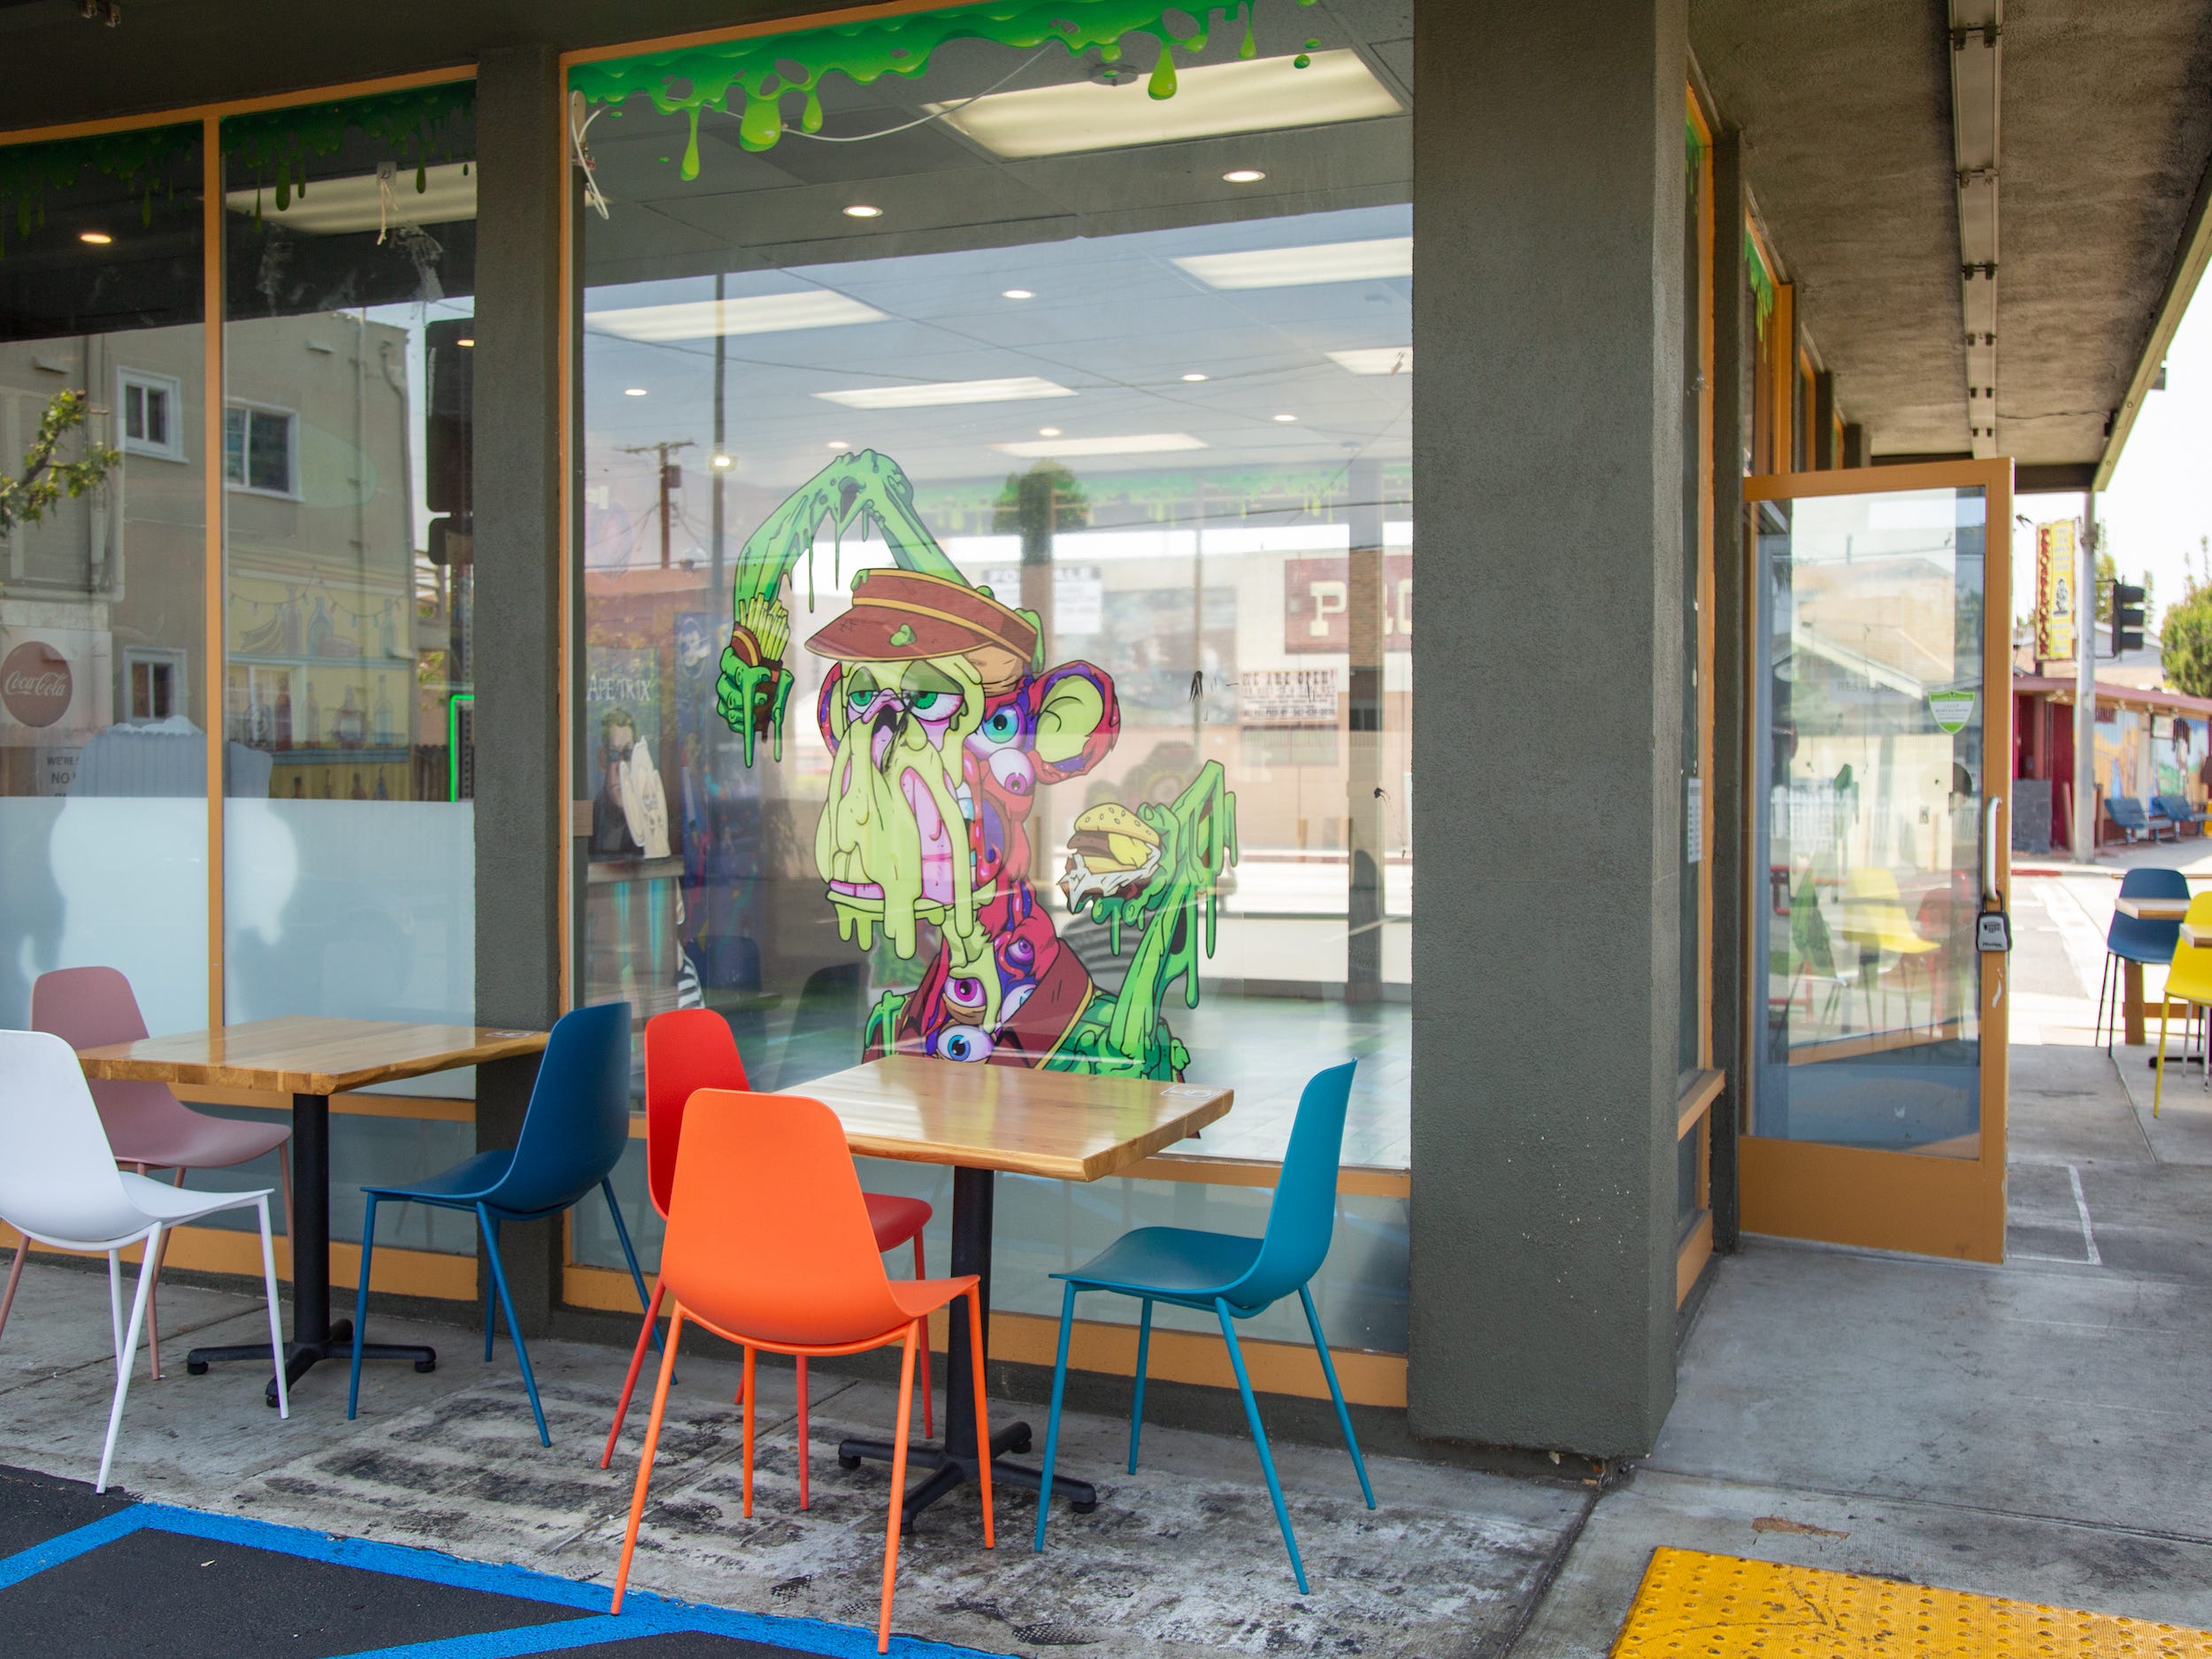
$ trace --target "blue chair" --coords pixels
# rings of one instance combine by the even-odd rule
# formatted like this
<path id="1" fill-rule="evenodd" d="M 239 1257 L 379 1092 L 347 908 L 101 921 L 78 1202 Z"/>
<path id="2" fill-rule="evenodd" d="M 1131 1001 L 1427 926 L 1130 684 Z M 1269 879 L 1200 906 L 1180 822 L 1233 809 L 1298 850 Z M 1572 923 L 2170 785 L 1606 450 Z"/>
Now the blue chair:
<path id="1" fill-rule="evenodd" d="M 2111 1048 L 2111 1029 L 2107 1024 L 2108 991 L 2111 991 L 2115 1025 L 2117 1018 L 2117 980 L 2125 962 L 2164 967 L 2170 963 L 2179 944 L 2180 920 L 2160 920 L 2129 917 L 2116 908 L 2108 932 L 2108 954 L 2101 980 L 2096 1033 L 2106 1037 L 2108 1054 Z M 2120 898 L 2157 898 L 2186 901 L 2192 896 L 2186 877 L 2177 869 L 2143 867 L 2126 871 L 2118 891 Z"/>
<path id="2" fill-rule="evenodd" d="M 2204 826 L 2212 815 L 2192 805 L 2184 795 L 2156 794 L 2152 798 L 2152 809 L 2156 815 L 2162 817 L 2176 828 L 2177 840 L 2193 832 L 2200 836 L 2204 833 Z"/>
<path id="3" fill-rule="evenodd" d="M 2104 802 L 2106 811 L 2113 825 L 2121 831 L 2126 841 L 2131 843 L 2141 838 L 2158 840 L 2156 829 L 2141 801 L 2128 796 L 2110 796 Z"/>
<path id="4" fill-rule="evenodd" d="M 378 1206 L 383 1201 L 403 1201 L 474 1212 L 492 1268 L 485 1304 L 485 1359 L 493 1357 L 493 1288 L 510 1330 L 542 1445 L 551 1444 L 534 1379 L 506 1282 L 498 1246 L 499 1223 L 540 1219 L 565 1212 L 597 1187 L 604 1195 L 643 1308 L 649 1296 L 610 1178 L 629 1140 L 629 1003 L 613 1002 L 573 1010 L 558 1020 L 549 1036 L 516 1148 L 481 1152 L 411 1187 L 367 1187 L 359 1281 L 357 1294 L 348 1417 L 356 1414 Z"/>
<path id="5" fill-rule="evenodd" d="M 1215 1314 L 1220 1324 L 1299 1592 L 1307 1593 L 1307 1580 L 1234 1327 L 1234 1320 L 1255 1316 L 1294 1290 L 1300 1298 L 1350 1455 L 1370 1509 L 1376 1502 L 1308 1284 L 1328 1252 L 1333 1232 L 1341 1142 L 1355 1062 L 1318 1072 L 1303 1091 L 1263 1238 L 1151 1226 L 1128 1233 L 1080 1269 L 1053 1276 L 1066 1281 L 1033 1548 L 1042 1551 L 1065 1382 L 1075 1298 L 1082 1291 L 1105 1291 L 1141 1299 L 1142 1305 L 1127 1470 L 1136 1471 L 1153 1303 L 1160 1302 Z"/>

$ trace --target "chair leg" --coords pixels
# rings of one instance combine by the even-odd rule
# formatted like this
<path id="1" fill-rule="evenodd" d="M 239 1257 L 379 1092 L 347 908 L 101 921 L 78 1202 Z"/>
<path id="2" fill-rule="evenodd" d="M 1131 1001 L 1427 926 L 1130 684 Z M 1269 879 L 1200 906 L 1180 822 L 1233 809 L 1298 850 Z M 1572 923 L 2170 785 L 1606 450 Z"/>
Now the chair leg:
<path id="1" fill-rule="evenodd" d="M 1148 1356 L 1148 1346 L 1154 1304 L 1150 1298 L 1145 1298 L 1142 1304 L 1131 1418 L 1127 1472 L 1133 1475 L 1137 1472 L 1140 1441 Z"/>
<path id="2" fill-rule="evenodd" d="M 128 1352 L 123 1346 L 123 1320 L 120 1283 L 119 1252 L 111 1249 L 107 1254 L 108 1263 L 112 1341 L 119 1373 L 127 1370 L 129 1363 Z"/>
<path id="3" fill-rule="evenodd" d="M 488 1278 L 483 1287 L 484 1361 L 488 1363 L 494 1357 L 495 1321 L 495 1283 Z M 486 1233 L 487 1240 L 495 1255 L 496 1248 L 494 1234 L 487 1228 Z"/>
<path id="4" fill-rule="evenodd" d="M 920 1358 L 920 1378 L 924 1416 L 925 1439 L 933 1439 L 933 1352 L 926 1340 Z M 927 1279 L 923 1234 L 918 1230 L 913 1237 L 914 1276 L 917 1280 Z"/>
<path id="5" fill-rule="evenodd" d="M 271 1217 L 266 1195 L 256 1201 L 264 1262 L 265 1294 L 269 1321 L 273 1358 L 280 1419 L 288 1418 L 288 1386 L 285 1355 L 280 1319 Z"/>
<path id="6" fill-rule="evenodd" d="M 161 1268 L 169 1236 L 165 1233 L 158 1250 L 151 1258 L 142 1257 L 142 1262 L 150 1259 L 152 1280 L 149 1289 L 146 1329 L 150 1352 L 151 1380 L 159 1381 L 163 1377 L 158 1346 L 158 1285 Z M 182 1167 L 173 1170 L 173 1186 L 181 1188 L 185 1171 Z"/>
<path id="7" fill-rule="evenodd" d="M 1056 1444 L 1064 1391 L 1074 1303 L 1078 1286 L 1071 1281 L 1065 1286 L 1044 1454 L 1039 1486 L 1039 1501 L 1033 1549 L 1041 1553 L 1043 1548 L 1057 1448 Z"/>
<path id="8" fill-rule="evenodd" d="M 2101 972 L 2099 1002 L 2095 1024 L 2093 1029 L 2093 1041 L 2103 1041 L 2107 992 L 2115 957 L 2108 951 Z"/>
<path id="9" fill-rule="evenodd" d="M 475 1207 L 486 1243 L 501 1311 L 509 1328 L 542 1446 L 549 1447 L 550 1441 L 525 1341 L 511 1299 L 497 1245 L 496 1224 L 480 1202 Z"/>
<path id="10" fill-rule="evenodd" d="M 19 1238 L 4 1293 L 0 1291 L 0 1333 L 4 1333 L 8 1317 L 27 1257 L 30 1242 L 27 1234 L 19 1233 Z"/>
<path id="11" fill-rule="evenodd" d="M 795 1362 L 797 1407 L 796 1428 L 799 1492 L 799 1507 L 803 1510 L 810 1508 L 810 1448 L 808 1385 L 808 1363 L 805 1356 L 798 1356 Z"/>
<path id="12" fill-rule="evenodd" d="M 757 1354 L 754 1348 L 747 1344 L 742 1349 L 742 1366 L 740 1394 L 741 1404 L 741 1472 L 742 1515 L 749 1519 L 752 1512 L 754 1467 Z"/>
<path id="13" fill-rule="evenodd" d="M 685 1312 L 680 1302 L 673 1307 L 640 1459 L 610 1610 L 611 1614 L 620 1613 L 664 1417 Z"/>
<path id="14" fill-rule="evenodd" d="M 120 1334 L 118 1346 L 118 1376 L 103 1454 L 95 1492 L 105 1493 L 132 1369 L 128 1357 L 134 1354 L 153 1279 L 150 1270 L 161 1241 L 163 1228 L 156 1223 L 147 1239 L 127 1333 Z M 110 1252 L 111 1272 L 116 1271 L 117 1253 Z"/>
<path id="15" fill-rule="evenodd" d="M 1301 1285 L 1299 1294 L 1350 1456 L 1359 1479 L 1368 1508 L 1372 1510 L 1377 1505 L 1332 1359 L 1308 1285 Z"/>
<path id="16" fill-rule="evenodd" d="M 987 1455 L 979 1460 L 979 1480 L 985 1548 L 995 1548 L 995 1512 L 990 1458 Z M 987 1392 L 984 1366 L 971 1367 L 978 1446 L 987 1448 L 991 1443 L 987 1417 Z M 971 1355 L 986 1353 L 979 1290 L 968 1293 Z M 1050 1494 L 1048 1480 L 1041 1489 L 1041 1502 Z M 920 1328 L 926 1339 L 926 1323 Z"/>
<path id="17" fill-rule="evenodd" d="M 280 1164 L 280 1179 L 286 1236 L 289 1239 L 293 1234 L 295 1212 L 291 1169 L 289 1158 L 289 1141 L 280 1142 L 277 1150 Z"/>
<path id="18" fill-rule="evenodd" d="M 894 1448 L 877 1652 L 887 1653 L 904 1494 L 908 1436 L 910 1430 L 917 1336 L 920 1320 L 908 1325 L 902 1348 L 902 1369 Z M 978 1445 L 987 1465 L 989 1454 L 988 1439 L 980 1437 L 981 1423 Z"/>
<path id="19" fill-rule="evenodd" d="M 642 1308 L 649 1305 L 649 1298 L 610 1178 L 603 1178 L 601 1188 L 608 1204 L 621 1246 Z M 657 1323 L 649 1322 L 648 1327 L 657 1348 L 660 1339 Z"/>
<path id="20" fill-rule="evenodd" d="M 664 1291 L 662 1280 L 657 1275 L 648 1305 L 643 1325 L 639 1333 L 600 1465 L 603 1470 L 608 1468 L 629 1408 L 649 1344 L 649 1333 L 657 1326 Z"/>
<path id="21" fill-rule="evenodd" d="M 1233 1316 L 1225 1299 L 1215 1298 L 1215 1309 L 1225 1337 L 1280 1531 L 1289 1554 L 1299 1593 L 1307 1594 L 1309 1588 L 1278 1477 L 1234 1329 Z"/>
<path id="22" fill-rule="evenodd" d="M 355 1309 L 347 1417 L 351 1421 L 356 1416 L 365 1338 L 366 1302 L 371 1277 L 379 1199 L 373 1193 L 365 1194 L 363 1237 Z"/>
<path id="23" fill-rule="evenodd" d="M 2162 1100 L 2163 1069 L 2168 1027 L 2168 999 L 2162 990 L 2160 1001 L 2160 1037 L 2157 1060 L 2154 1069 L 2154 1117 L 2158 1118 Z"/>

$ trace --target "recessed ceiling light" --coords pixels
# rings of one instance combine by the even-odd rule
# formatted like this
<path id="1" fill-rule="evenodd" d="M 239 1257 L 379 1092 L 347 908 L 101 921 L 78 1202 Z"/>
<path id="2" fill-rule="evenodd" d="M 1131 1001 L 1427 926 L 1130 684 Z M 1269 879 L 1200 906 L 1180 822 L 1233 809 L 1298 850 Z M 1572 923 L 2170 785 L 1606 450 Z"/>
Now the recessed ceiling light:
<path id="1" fill-rule="evenodd" d="M 850 443 L 841 441 L 830 441 L 826 446 L 829 449 L 835 451 L 842 451 L 850 449 Z"/>
<path id="2" fill-rule="evenodd" d="M 1202 373 L 1193 372 L 1185 373 L 1181 377 L 1182 380 L 1187 383 L 1205 382 L 1210 377 Z"/>
<path id="3" fill-rule="evenodd" d="M 648 389 L 641 388 L 626 388 L 624 396 L 631 397 L 643 397 L 648 396 Z"/>
<path id="4" fill-rule="evenodd" d="M 931 382 L 815 393 L 816 397 L 852 408 L 879 410 L 1074 396 L 1072 390 L 1041 378 L 1026 376 L 964 381 Z"/>
<path id="5" fill-rule="evenodd" d="M 1176 257 L 1173 262 L 1189 275 L 1217 289 L 1247 289 L 1411 276 L 1412 237 L 1403 236 Z"/>
<path id="6" fill-rule="evenodd" d="M 1294 414 L 1287 413 L 1278 413 L 1271 419 L 1278 423 L 1288 423 L 1295 421 L 1297 418 Z"/>
<path id="7" fill-rule="evenodd" d="M 926 110 L 1002 157 L 1025 157 L 1298 127 L 1399 114 L 1402 107 L 1353 50 L 1313 51 L 1304 69 L 1294 57 L 1276 57 L 1182 68 L 1172 99 L 1154 100 L 1137 80 L 1110 86 L 1091 81 L 987 95 L 959 104 L 928 104 Z"/>
<path id="8" fill-rule="evenodd" d="M 1089 456 L 1115 456 L 1201 449 L 1209 447 L 1203 440 L 1184 433 L 1157 433 L 1048 441 L 1025 441 L 993 445 L 1000 452 L 1017 457 L 1071 458 Z"/>
<path id="9" fill-rule="evenodd" d="M 818 288 L 792 292 L 587 311 L 586 326 L 604 333 L 642 342 L 658 342 L 863 324 L 886 319 L 886 313 L 839 292 Z"/>
<path id="10" fill-rule="evenodd" d="M 1234 184 L 1245 184 L 1263 181 L 1267 176 L 1263 171 L 1253 168 L 1239 168 L 1225 173 L 1222 175 L 1224 181 Z"/>
<path id="11" fill-rule="evenodd" d="M 733 465 L 733 457 L 725 453 L 718 453 L 711 457 L 710 464 L 714 470 L 726 470 Z"/>
<path id="12" fill-rule="evenodd" d="M 882 211 L 879 207 L 863 204 L 856 204 L 845 207 L 842 211 L 846 216 L 864 219 L 869 219 L 881 216 Z"/>
<path id="13" fill-rule="evenodd" d="M 458 348 L 473 348 L 476 342 L 473 338 L 464 337 L 457 340 L 456 343 Z"/>
<path id="14" fill-rule="evenodd" d="M 1018 288 L 1003 290 L 1002 297 L 1015 301 L 1027 300 L 1035 297 L 1033 291 Z"/>
<path id="15" fill-rule="evenodd" d="M 104 246 L 111 244 L 114 239 L 110 234 L 95 230 L 89 230 L 80 233 L 80 242 L 96 246 Z"/>
<path id="16" fill-rule="evenodd" d="M 1063 429 L 1054 426 L 1043 426 L 1038 429 L 1040 436 L 1047 438 L 1056 438 L 1061 436 Z"/>
<path id="17" fill-rule="evenodd" d="M 1413 366 L 1412 351 L 1409 346 L 1332 350 L 1326 354 L 1331 360 L 1351 373 L 1361 375 L 1387 375 L 1398 373 L 1410 373 Z"/>

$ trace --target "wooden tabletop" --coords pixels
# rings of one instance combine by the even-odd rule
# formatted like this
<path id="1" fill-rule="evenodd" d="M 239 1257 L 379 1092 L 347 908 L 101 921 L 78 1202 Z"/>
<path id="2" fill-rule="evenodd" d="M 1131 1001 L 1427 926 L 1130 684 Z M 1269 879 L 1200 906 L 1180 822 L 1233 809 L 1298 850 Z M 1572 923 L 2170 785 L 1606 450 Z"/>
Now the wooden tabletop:
<path id="1" fill-rule="evenodd" d="M 2180 937 L 2183 942 L 2193 947 L 2202 947 L 2212 944 L 2212 927 L 2200 928 L 2194 927 L 2185 922 L 2180 931 Z"/>
<path id="2" fill-rule="evenodd" d="M 1233 1104 L 1233 1090 L 1211 1085 L 1093 1076 L 989 1064 L 963 1064 L 924 1056 L 896 1055 L 795 1086 L 790 1093 L 823 1101 L 839 1115 L 854 1153 L 887 1158 L 1002 1171 L 1073 1181 L 1091 1182 L 1125 1169 L 1225 1115 Z"/>
<path id="3" fill-rule="evenodd" d="M 252 1088 L 319 1095 L 542 1051 L 548 1033 L 537 1031 L 299 1016 L 280 1018 L 80 1050 L 80 1059 L 87 1077 Z"/>
<path id="4" fill-rule="evenodd" d="M 2122 914 L 2140 919 L 2178 920 L 2185 918 L 2191 900 L 2181 898 L 2123 896 L 2117 902 L 2117 908 Z"/>

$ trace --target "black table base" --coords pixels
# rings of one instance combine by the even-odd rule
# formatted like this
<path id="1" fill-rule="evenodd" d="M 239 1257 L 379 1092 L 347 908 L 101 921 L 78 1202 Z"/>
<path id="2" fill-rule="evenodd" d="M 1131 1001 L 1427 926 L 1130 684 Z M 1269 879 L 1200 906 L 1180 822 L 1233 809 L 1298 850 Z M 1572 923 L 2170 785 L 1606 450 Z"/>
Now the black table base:
<path id="1" fill-rule="evenodd" d="M 352 1322 L 330 1317 L 329 1157 L 329 1105 L 327 1096 L 299 1094 L 293 1096 L 293 1213 L 286 1217 L 286 1232 L 291 1244 L 295 1339 L 286 1345 L 285 1374 L 288 1389 L 296 1386 L 314 1364 L 331 1360 L 350 1363 L 353 1332 Z M 187 1371 L 191 1375 L 204 1375 L 211 1363 L 268 1358 L 265 1343 L 193 1348 L 187 1356 Z M 365 1344 L 364 1358 L 411 1360 L 419 1373 L 434 1370 L 435 1349 L 414 1345 Z M 265 1403 L 273 1409 L 279 1402 L 273 1374 L 264 1390 Z"/>
<path id="2" fill-rule="evenodd" d="M 933 1471 L 904 1494 L 901 1531 L 910 1532 L 920 1512 L 964 1485 L 976 1480 L 981 1465 L 974 1419 L 972 1368 L 979 1358 L 971 1353 L 966 1310 L 957 1301 L 949 1309 L 948 1380 L 944 1401 L 945 1433 L 941 1443 L 909 1442 L 908 1462 Z M 995 1176 L 992 1171 L 955 1168 L 950 1270 L 954 1277 L 974 1275 L 979 1279 L 985 1359 L 988 1350 L 990 1267 Z M 990 1465 L 993 1482 L 1036 1492 L 1041 1485 L 1041 1471 L 1004 1461 L 1006 1453 L 1026 1453 L 1033 1443 L 1031 1425 L 1017 1421 L 990 1436 Z M 837 1455 L 841 1468 L 855 1469 L 862 1460 L 893 1461 L 895 1441 L 856 1437 L 841 1441 Z M 1077 1513 L 1088 1513 L 1096 1508 L 1096 1490 L 1087 1481 L 1055 1475 L 1052 1494 L 1067 1498 Z"/>

